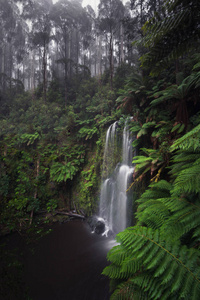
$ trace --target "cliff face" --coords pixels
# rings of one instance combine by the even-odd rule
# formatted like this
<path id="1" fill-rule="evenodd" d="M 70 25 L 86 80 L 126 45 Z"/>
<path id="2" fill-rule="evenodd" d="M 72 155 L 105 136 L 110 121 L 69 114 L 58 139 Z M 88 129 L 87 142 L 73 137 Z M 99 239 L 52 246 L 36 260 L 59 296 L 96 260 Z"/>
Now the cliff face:
<path id="1" fill-rule="evenodd" d="M 99 201 L 100 190 L 101 182 L 101 175 L 103 156 L 103 152 L 101 140 L 103 139 L 103 134 L 99 140 L 94 142 L 94 144 L 90 144 L 86 156 L 85 163 L 82 170 L 81 170 L 72 183 L 71 196 L 71 204 L 76 211 L 84 215 L 89 216 L 97 212 Z"/>

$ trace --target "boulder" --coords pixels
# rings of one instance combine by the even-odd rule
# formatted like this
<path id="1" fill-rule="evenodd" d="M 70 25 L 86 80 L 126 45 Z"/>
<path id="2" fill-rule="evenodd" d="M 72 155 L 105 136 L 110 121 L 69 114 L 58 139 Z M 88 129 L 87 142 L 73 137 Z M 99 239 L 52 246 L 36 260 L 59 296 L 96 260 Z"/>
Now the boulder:
<path id="1" fill-rule="evenodd" d="M 103 221 L 99 220 L 98 220 L 96 224 L 95 229 L 94 228 L 95 233 L 100 234 L 102 234 L 105 230 L 105 223 Z"/>
<path id="2" fill-rule="evenodd" d="M 92 231 L 98 234 L 102 234 L 105 230 L 105 223 L 103 219 L 96 216 L 93 216 L 88 219 L 88 223 L 91 228 Z"/>

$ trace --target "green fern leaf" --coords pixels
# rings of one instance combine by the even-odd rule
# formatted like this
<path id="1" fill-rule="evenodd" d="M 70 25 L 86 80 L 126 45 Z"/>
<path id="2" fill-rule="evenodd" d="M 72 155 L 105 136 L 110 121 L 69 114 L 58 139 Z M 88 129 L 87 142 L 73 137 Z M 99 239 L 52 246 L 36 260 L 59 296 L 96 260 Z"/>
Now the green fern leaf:
<path id="1" fill-rule="evenodd" d="M 113 300 L 148 300 L 147 295 L 145 295 L 145 293 L 135 285 L 131 283 L 131 282 L 130 278 L 127 282 L 124 282 L 118 286 L 118 287 L 113 294 L 112 294 L 110 299 Z"/>
<path id="2" fill-rule="evenodd" d="M 200 164 L 196 164 L 198 165 L 194 165 L 191 167 L 181 171 L 175 180 L 175 188 L 173 194 L 180 194 L 184 192 L 187 193 L 192 193 L 190 192 L 199 193 L 200 191 L 200 174 L 199 172 L 200 168 Z"/>
<path id="3" fill-rule="evenodd" d="M 199 279 L 200 269 L 198 263 L 200 256 L 200 252 L 193 248 L 189 249 L 185 246 L 182 246 L 179 242 L 175 241 L 172 242 L 161 236 L 159 231 L 144 227 L 138 226 L 128 228 L 124 231 L 118 234 L 117 237 L 121 244 L 123 249 L 127 249 L 128 256 L 124 261 L 120 261 L 121 267 L 113 265 L 106 268 L 104 273 L 116 279 L 122 279 L 123 270 L 131 278 L 131 285 L 141 288 L 149 298 L 147 299 L 176 299 L 174 295 L 182 294 L 183 299 L 187 299 L 189 293 L 195 299 L 196 292 L 200 287 L 200 277 Z M 152 286 L 159 291 L 156 296 L 152 289 Z M 184 285 L 179 283 L 184 281 Z M 177 276 L 179 273 L 179 279 Z"/>
<path id="4" fill-rule="evenodd" d="M 187 150 L 191 150 L 196 151 L 197 149 L 200 150 L 200 124 L 187 133 L 182 137 L 175 141 L 173 145 L 171 147 L 171 151 L 173 151 L 177 149 Z"/>

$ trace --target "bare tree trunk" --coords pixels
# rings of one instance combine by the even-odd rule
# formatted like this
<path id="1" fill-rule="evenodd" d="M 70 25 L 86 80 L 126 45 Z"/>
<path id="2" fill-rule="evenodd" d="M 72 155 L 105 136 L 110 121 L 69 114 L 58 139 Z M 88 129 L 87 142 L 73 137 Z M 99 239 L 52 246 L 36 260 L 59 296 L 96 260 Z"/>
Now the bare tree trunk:
<path id="1" fill-rule="evenodd" d="M 60 66 L 61 68 L 60 64 L 56 63 L 55 68 L 56 70 L 56 74 L 57 72 L 59 79 L 60 77 L 60 72 L 61 74 Z M 56 46 L 56 50 L 55 59 L 57 62 L 59 55 L 59 45 L 57 41 Z"/>
<path id="2" fill-rule="evenodd" d="M 25 81 L 25 60 L 23 60 L 22 65 L 22 81 L 25 88 L 26 90 Z"/>
<path id="3" fill-rule="evenodd" d="M 79 33 L 77 29 L 76 31 L 76 60 L 77 66 L 79 63 Z"/>
<path id="4" fill-rule="evenodd" d="M 64 46 L 65 47 L 64 50 L 64 73 L 65 71 L 64 78 L 65 83 L 64 81 L 65 97 L 65 106 L 67 106 L 67 87 L 68 71 L 68 64 L 67 62 L 68 56 L 67 41 L 69 44 L 69 42 L 66 30 L 65 31 Z"/>
<path id="5" fill-rule="evenodd" d="M 110 56 L 109 54 L 110 66 L 110 86 L 112 91 L 113 87 L 113 36 L 111 31 L 111 33 L 109 45 L 109 50 L 110 54 L 109 52 Z"/>
<path id="6" fill-rule="evenodd" d="M 33 50 L 33 75 L 32 73 L 33 79 L 33 88 L 35 91 L 36 84 L 35 71 L 35 50 Z"/>
<path id="7" fill-rule="evenodd" d="M 140 25 L 141 29 L 143 25 L 143 4 L 144 0 L 140 0 Z"/>
<path id="8" fill-rule="evenodd" d="M 9 51 L 10 49 L 9 55 L 10 53 L 10 59 L 9 70 L 10 84 L 10 90 L 12 87 L 12 77 L 13 63 L 13 55 L 12 46 L 10 43 Z"/>
<path id="9" fill-rule="evenodd" d="M 108 67 L 107 65 L 108 61 L 107 58 L 109 57 L 108 52 L 108 37 L 106 34 L 106 43 L 105 48 L 106 56 L 105 65 L 105 69 L 109 68 Z"/>
<path id="10" fill-rule="evenodd" d="M 119 48 L 120 56 L 120 66 L 124 61 L 124 34 L 123 25 L 121 21 L 120 28 L 120 50 Z"/>
<path id="11" fill-rule="evenodd" d="M 42 57 L 41 53 L 41 49 L 39 47 L 39 59 L 38 57 L 39 61 L 39 77 L 38 80 L 40 85 L 41 81 L 41 75 L 42 71 L 41 66 L 42 62 L 41 64 L 41 57 Z"/>
<path id="12" fill-rule="evenodd" d="M 46 57 L 46 44 L 44 41 L 43 49 L 44 53 L 43 51 L 43 99 L 46 104 L 46 88 L 47 90 L 46 85 L 46 64 L 47 66 Z"/>
<path id="13" fill-rule="evenodd" d="M 72 65 L 71 60 L 72 50 L 72 46 L 73 34 L 71 30 L 69 33 L 68 51 L 69 67 L 69 78 L 73 77 L 72 76 Z"/>
<path id="14" fill-rule="evenodd" d="M 102 46 L 102 44 L 101 35 L 99 38 L 99 53 L 98 58 L 99 68 L 98 75 L 102 75 L 102 48 L 101 50 Z"/>
<path id="15" fill-rule="evenodd" d="M 97 76 L 97 68 L 98 60 L 97 51 L 95 51 L 94 56 L 94 68 L 95 76 Z M 96 46 L 97 48 L 98 39 L 96 36 L 95 41 L 95 48 L 93 49 L 97 50 L 97 49 Z"/>
<path id="16" fill-rule="evenodd" d="M 6 90 L 5 89 L 5 82 L 4 78 L 5 70 L 5 47 L 3 44 L 2 49 L 2 70 L 1 68 L 2 76 L 2 83 L 1 81 L 2 87 L 2 91 Z"/>
<path id="17" fill-rule="evenodd" d="M 91 59 L 92 61 L 91 56 L 91 48 L 89 48 L 89 68 L 92 75 L 92 62 Z"/>
<path id="18" fill-rule="evenodd" d="M 94 73 L 95 77 L 97 74 L 97 57 L 95 52 L 95 56 L 94 60 L 95 58 L 94 63 L 94 71 L 95 75 Z"/>
<path id="19" fill-rule="evenodd" d="M 65 71 L 64 78 L 64 84 L 65 98 L 65 106 L 67 106 L 67 85 L 68 71 L 67 56 L 65 56 L 64 68 L 64 73 Z M 65 55 L 66 55 L 66 49 L 65 51 Z"/>
<path id="20" fill-rule="evenodd" d="M 34 89 L 34 49 L 31 53 L 31 73 L 30 77 L 31 75 L 31 81 L 30 79 L 31 83 L 31 89 L 35 90 Z"/>
<path id="21" fill-rule="evenodd" d="M 31 66 L 30 61 L 30 54 L 26 62 L 25 63 L 25 78 L 26 86 L 27 90 L 30 90 L 30 80 L 31 76 L 30 71 Z"/>

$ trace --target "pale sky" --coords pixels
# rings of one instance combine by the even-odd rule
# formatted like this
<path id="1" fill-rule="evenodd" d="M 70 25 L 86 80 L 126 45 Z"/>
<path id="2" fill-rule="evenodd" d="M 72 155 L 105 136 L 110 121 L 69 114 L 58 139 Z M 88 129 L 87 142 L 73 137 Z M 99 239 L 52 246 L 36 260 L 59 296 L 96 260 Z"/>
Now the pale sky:
<path id="1" fill-rule="evenodd" d="M 100 0 L 83 0 L 82 4 L 83 2 L 83 7 L 87 6 L 88 4 L 92 6 L 93 8 L 95 5 L 95 1 L 97 5 L 99 1 Z M 53 0 L 53 4 L 54 4 L 59 0 Z"/>
<path id="2" fill-rule="evenodd" d="M 82 6 L 85 7 L 88 5 L 91 5 L 94 10 L 97 11 L 98 3 L 99 5 L 100 0 L 82 0 Z M 57 0 L 53 0 L 53 4 L 54 4 L 59 1 Z M 125 4 L 127 0 L 123 0 L 121 1 Z"/>

